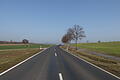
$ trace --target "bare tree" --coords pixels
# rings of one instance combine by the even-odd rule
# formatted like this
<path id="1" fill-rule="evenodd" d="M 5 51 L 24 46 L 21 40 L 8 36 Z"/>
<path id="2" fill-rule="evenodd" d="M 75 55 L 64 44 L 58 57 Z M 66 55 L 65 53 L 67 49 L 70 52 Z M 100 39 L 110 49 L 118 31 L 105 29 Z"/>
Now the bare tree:
<path id="1" fill-rule="evenodd" d="M 72 39 L 75 40 L 76 46 L 76 51 L 77 49 L 78 40 L 80 40 L 84 37 L 86 37 L 85 34 L 85 32 L 82 27 L 78 25 L 74 25 L 74 26 L 71 31 L 72 35 Z"/>
<path id="2" fill-rule="evenodd" d="M 66 33 L 62 38 L 62 42 L 65 43 L 69 43 L 68 35 Z"/>
<path id="3" fill-rule="evenodd" d="M 22 43 L 27 44 L 30 42 L 26 39 L 24 39 L 23 38 Z"/>
<path id="4" fill-rule="evenodd" d="M 101 43 L 100 39 L 98 42 L 99 43 Z"/>
<path id="5" fill-rule="evenodd" d="M 69 36 L 69 41 L 71 42 L 73 40 L 74 36 L 74 30 L 71 28 L 69 28 L 67 32 L 68 38 Z"/>
<path id="6" fill-rule="evenodd" d="M 64 35 L 62 39 L 62 42 L 66 44 L 67 48 L 68 51 L 69 45 L 70 41 L 71 43 L 72 37 L 71 39 L 71 34 L 68 34 L 68 33 Z"/>
<path id="7" fill-rule="evenodd" d="M 74 25 L 74 27 L 73 28 L 69 28 L 67 32 L 68 33 L 64 35 L 62 39 L 63 44 L 64 43 L 68 43 L 67 44 L 71 42 L 73 40 L 75 40 L 76 47 L 76 51 L 77 49 L 78 40 L 80 40 L 84 37 L 86 37 L 85 34 L 85 32 L 82 27 L 78 25 Z"/>

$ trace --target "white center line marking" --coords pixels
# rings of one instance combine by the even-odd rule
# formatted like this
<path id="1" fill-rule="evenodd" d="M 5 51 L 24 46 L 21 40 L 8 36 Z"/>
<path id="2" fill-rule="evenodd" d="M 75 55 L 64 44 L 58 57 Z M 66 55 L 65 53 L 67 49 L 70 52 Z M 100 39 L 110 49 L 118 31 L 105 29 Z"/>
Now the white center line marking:
<path id="1" fill-rule="evenodd" d="M 56 52 L 55 55 L 56 56 L 57 56 Z"/>
<path id="2" fill-rule="evenodd" d="M 60 72 L 59 75 L 60 80 L 63 80 L 62 74 Z"/>

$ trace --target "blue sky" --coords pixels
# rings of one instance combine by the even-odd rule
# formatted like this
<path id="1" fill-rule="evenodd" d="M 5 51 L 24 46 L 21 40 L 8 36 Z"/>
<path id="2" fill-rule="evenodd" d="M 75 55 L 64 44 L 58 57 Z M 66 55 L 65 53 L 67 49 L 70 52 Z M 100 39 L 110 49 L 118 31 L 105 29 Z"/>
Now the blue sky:
<path id="1" fill-rule="evenodd" d="M 94 42 L 99 40 L 104 41 L 119 41 L 120 39 L 120 0 L 0 0 L 0 40 L 4 40 L 8 41 L 11 40 L 16 41 L 20 41 L 25 38 L 30 40 L 31 42 L 46 43 L 59 43 L 61 39 L 61 38 L 66 32 L 68 28 L 73 26 L 74 24 L 78 24 L 83 27 L 86 33 L 86 38 L 82 40 L 82 42 L 86 42 L 86 40 L 89 40 L 90 42 Z"/>

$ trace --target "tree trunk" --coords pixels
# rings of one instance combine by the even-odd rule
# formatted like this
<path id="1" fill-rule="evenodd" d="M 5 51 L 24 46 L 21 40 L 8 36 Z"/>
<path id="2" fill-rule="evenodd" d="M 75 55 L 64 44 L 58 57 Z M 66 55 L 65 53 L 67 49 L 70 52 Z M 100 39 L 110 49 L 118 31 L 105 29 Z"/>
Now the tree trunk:
<path id="1" fill-rule="evenodd" d="M 77 49 L 77 38 L 76 40 L 76 51 Z"/>

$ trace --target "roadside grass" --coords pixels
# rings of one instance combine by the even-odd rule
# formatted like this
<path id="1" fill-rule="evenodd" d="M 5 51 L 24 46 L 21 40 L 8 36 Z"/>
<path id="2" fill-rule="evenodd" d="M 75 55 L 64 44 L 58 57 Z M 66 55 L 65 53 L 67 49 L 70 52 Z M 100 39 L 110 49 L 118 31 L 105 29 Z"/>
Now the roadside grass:
<path id="1" fill-rule="evenodd" d="M 105 54 L 116 56 L 120 57 L 120 42 L 104 42 L 100 43 L 82 43 L 78 44 L 79 49 L 80 48 L 84 48 L 92 51 L 99 52 Z M 75 46 L 75 44 L 71 44 L 74 46 Z"/>
<path id="2" fill-rule="evenodd" d="M 7 45 L 0 45 L 0 50 L 13 49 L 23 49 L 36 48 L 41 48 L 39 47 L 44 48 L 52 46 L 51 44 L 20 44 L 22 45 L 18 44 L 19 45 L 15 44 L 17 45 L 12 44 L 14 45 L 10 44 L 11 45 L 7 44 L 9 45 L 5 44 Z"/>
<path id="3" fill-rule="evenodd" d="M 69 50 L 72 54 L 76 55 L 81 58 L 87 60 L 87 61 L 92 63 L 110 72 L 120 77 L 120 61 L 118 61 L 114 60 L 99 56 L 91 54 L 85 53 L 78 51 L 77 51 L 73 48 L 69 48 Z M 62 48 L 66 49 L 66 48 L 64 45 Z"/>
<path id="4" fill-rule="evenodd" d="M 38 48 L 33 48 L 29 49 L 25 49 L 15 50 L 6 51 L 8 50 L 0 51 L 0 72 L 2 72 L 11 67 L 20 62 L 33 55 L 40 51 L 42 51 Z"/>
<path id="5" fill-rule="evenodd" d="M 53 46 L 52 44 L 0 44 L 0 72 L 2 72 L 18 63 L 35 54 L 38 52 L 39 52 L 44 49 L 39 50 L 41 49 L 39 48 L 47 48 Z"/>

